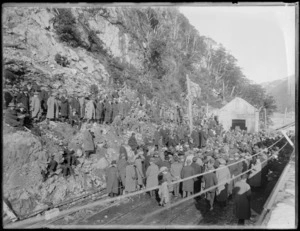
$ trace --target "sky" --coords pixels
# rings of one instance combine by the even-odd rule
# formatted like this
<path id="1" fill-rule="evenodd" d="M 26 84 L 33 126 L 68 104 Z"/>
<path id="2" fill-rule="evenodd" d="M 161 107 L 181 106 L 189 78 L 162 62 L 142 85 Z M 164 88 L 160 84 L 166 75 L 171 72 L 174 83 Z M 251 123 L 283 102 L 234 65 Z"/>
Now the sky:
<path id="1" fill-rule="evenodd" d="M 189 6 L 183 6 L 178 8 L 189 20 L 192 25 L 198 30 L 200 35 L 206 36 L 221 44 L 238 60 L 238 64 L 242 69 L 246 77 L 256 83 L 268 82 L 295 74 L 295 7 L 291 6 L 240 6 L 236 7 L 214 6 L 207 7 L 199 6 L 187 7 Z"/>

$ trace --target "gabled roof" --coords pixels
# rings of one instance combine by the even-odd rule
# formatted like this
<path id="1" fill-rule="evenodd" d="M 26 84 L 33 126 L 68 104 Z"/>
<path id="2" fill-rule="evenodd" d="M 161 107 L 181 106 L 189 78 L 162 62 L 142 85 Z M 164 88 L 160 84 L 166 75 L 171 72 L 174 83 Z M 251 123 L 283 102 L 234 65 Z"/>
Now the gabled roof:
<path id="1" fill-rule="evenodd" d="M 257 109 L 256 108 L 245 100 L 239 97 L 236 97 L 220 109 L 220 111 L 224 109 L 232 104 L 236 101 L 240 101 L 245 104 L 246 104 L 251 107 L 255 109 L 256 111 Z"/>

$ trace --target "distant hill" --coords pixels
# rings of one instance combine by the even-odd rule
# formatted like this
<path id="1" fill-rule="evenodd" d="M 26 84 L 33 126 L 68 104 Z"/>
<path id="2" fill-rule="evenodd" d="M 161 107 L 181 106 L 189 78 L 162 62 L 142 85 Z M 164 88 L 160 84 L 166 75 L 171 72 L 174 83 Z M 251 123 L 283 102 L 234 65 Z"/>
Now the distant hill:
<path id="1" fill-rule="evenodd" d="M 284 112 L 286 107 L 287 107 L 288 112 L 291 111 L 295 111 L 295 86 L 294 82 L 295 76 L 290 76 L 288 77 L 268 82 L 261 83 L 261 86 L 265 89 L 267 93 L 273 96 L 276 102 L 278 112 Z M 289 90 L 288 84 L 289 86 L 289 79 L 290 81 L 290 86 L 291 88 Z"/>

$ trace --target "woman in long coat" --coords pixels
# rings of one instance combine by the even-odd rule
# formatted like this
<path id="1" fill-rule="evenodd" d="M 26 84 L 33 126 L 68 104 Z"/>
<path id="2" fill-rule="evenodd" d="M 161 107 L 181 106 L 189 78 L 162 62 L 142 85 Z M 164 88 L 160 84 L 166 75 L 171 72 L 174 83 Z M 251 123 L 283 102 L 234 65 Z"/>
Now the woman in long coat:
<path id="1" fill-rule="evenodd" d="M 251 187 L 260 187 L 261 185 L 261 164 L 259 158 L 258 160 L 256 156 L 254 156 L 250 164 L 249 169 L 252 169 L 249 175 L 249 182 L 248 182 Z"/>
<path id="2" fill-rule="evenodd" d="M 107 169 L 106 174 L 106 181 L 107 185 L 106 188 L 107 192 L 111 198 L 115 196 L 118 194 L 118 177 L 119 177 L 117 168 L 116 167 L 116 162 L 117 161 L 113 160 L 110 167 Z"/>
<path id="3" fill-rule="evenodd" d="M 214 186 L 218 184 L 217 178 L 215 173 L 214 172 L 210 172 L 202 176 L 202 182 L 204 182 L 205 186 L 205 190 Z M 214 200 L 216 192 L 216 188 L 214 188 L 206 192 L 206 200 L 208 200 L 210 204 L 210 210 L 214 210 L 213 209 Z M 210 165 L 209 167 L 208 165 L 207 171 L 210 171 L 214 169 L 212 165 Z"/>
<path id="4" fill-rule="evenodd" d="M 94 101 L 95 100 L 91 99 L 87 102 L 85 110 L 85 115 L 88 120 L 89 123 L 90 121 L 95 119 L 95 113 L 96 113 Z"/>
<path id="5" fill-rule="evenodd" d="M 150 160 L 150 166 L 147 168 L 146 173 L 146 188 L 151 188 L 157 186 L 158 186 L 158 178 L 159 170 L 158 166 L 153 162 L 155 161 L 152 157 Z M 154 190 L 150 191 L 150 197 L 154 196 L 154 194 L 156 190 Z"/>
<path id="6" fill-rule="evenodd" d="M 40 118 L 38 118 L 41 112 L 41 103 L 39 98 L 38 97 L 38 92 L 35 92 L 33 97 L 32 98 L 31 104 L 32 118 L 36 118 L 36 116 L 38 120 Z"/>
<path id="7" fill-rule="evenodd" d="M 142 163 L 142 154 L 138 156 L 135 160 L 135 164 L 137 176 L 137 184 L 138 184 L 140 188 L 144 187 L 144 177 Z"/>
<path id="8" fill-rule="evenodd" d="M 67 99 L 63 96 L 62 95 L 61 101 L 61 105 L 60 110 L 61 116 L 63 119 L 64 122 L 69 116 L 69 103 Z"/>
<path id="9" fill-rule="evenodd" d="M 111 107 L 111 105 L 109 101 L 107 100 L 105 104 L 105 119 L 104 119 L 106 124 L 110 124 Z"/>
<path id="10" fill-rule="evenodd" d="M 250 199 L 251 195 L 251 189 L 249 185 L 249 184 L 246 183 L 247 174 L 243 174 L 241 178 L 243 178 L 241 180 L 237 182 L 233 190 L 233 194 L 235 199 L 235 214 L 236 216 L 239 220 L 238 224 L 244 224 L 245 219 L 250 219 L 251 215 Z"/>
<path id="11" fill-rule="evenodd" d="M 126 171 L 125 188 L 125 192 L 130 193 L 130 192 L 134 192 L 136 190 L 137 176 L 136 171 L 134 166 L 134 162 L 129 162 L 127 166 L 126 167 Z"/>
<path id="12" fill-rule="evenodd" d="M 121 190 L 120 194 L 121 194 L 126 191 L 123 191 L 125 187 L 126 183 L 126 167 L 128 163 L 127 163 L 125 154 L 121 154 L 120 157 L 120 158 L 117 164 L 118 173 L 122 184 Z"/>
<path id="13" fill-rule="evenodd" d="M 96 104 L 96 120 L 100 123 L 102 123 L 103 119 L 102 117 L 104 106 L 103 108 L 103 104 L 102 100 L 98 99 L 97 103 Z"/>
<path id="14" fill-rule="evenodd" d="M 197 179 L 195 178 L 187 180 L 186 180 L 182 182 L 182 186 L 183 196 L 184 197 L 191 195 L 194 191 L 194 181 Z M 187 159 L 186 164 L 188 165 L 183 167 L 181 173 L 181 177 L 182 179 L 195 175 L 195 171 L 193 167 L 191 166 L 190 165 L 192 161 L 189 159 Z"/>
<path id="15" fill-rule="evenodd" d="M 58 103 L 55 97 L 56 95 L 57 94 L 53 92 L 49 98 L 48 97 L 47 104 L 47 108 L 48 106 L 47 113 L 47 119 L 56 119 L 58 118 L 59 108 Z"/>
<path id="16" fill-rule="evenodd" d="M 95 147 L 94 144 L 93 137 L 89 130 L 87 130 L 89 129 L 85 130 L 83 136 L 84 136 L 83 139 L 84 150 L 86 154 L 86 157 L 89 157 L 89 154 L 94 152 Z"/>
<path id="17" fill-rule="evenodd" d="M 226 205 L 227 200 L 228 196 L 228 183 L 229 183 L 231 179 L 231 175 L 229 170 L 227 166 L 225 165 L 226 163 L 224 159 L 219 159 L 220 166 L 219 164 L 218 170 L 217 168 L 216 170 L 216 175 L 218 183 L 218 184 L 220 183 L 222 184 L 217 187 L 217 201 L 219 201 L 224 208 Z"/>

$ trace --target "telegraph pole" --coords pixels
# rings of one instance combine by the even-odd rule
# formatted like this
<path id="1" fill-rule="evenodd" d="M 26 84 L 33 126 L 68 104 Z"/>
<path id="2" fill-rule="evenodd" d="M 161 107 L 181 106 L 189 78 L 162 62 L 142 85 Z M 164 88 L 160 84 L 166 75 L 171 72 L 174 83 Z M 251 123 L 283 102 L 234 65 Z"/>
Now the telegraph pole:
<path id="1" fill-rule="evenodd" d="M 190 86 L 190 80 L 187 74 L 186 77 L 187 84 L 188 94 L 188 113 L 189 119 L 190 133 L 191 135 L 193 128 L 193 121 L 192 106 L 192 98 Z"/>

